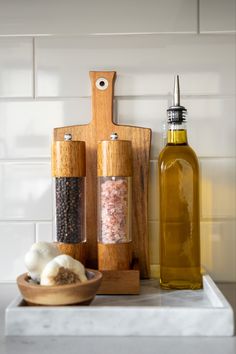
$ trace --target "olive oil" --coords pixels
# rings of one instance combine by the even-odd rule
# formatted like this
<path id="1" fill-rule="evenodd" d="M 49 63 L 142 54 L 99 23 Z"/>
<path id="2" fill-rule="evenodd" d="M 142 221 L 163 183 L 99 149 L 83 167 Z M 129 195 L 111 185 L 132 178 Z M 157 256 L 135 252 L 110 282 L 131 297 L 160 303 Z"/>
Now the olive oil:
<path id="1" fill-rule="evenodd" d="M 202 287 L 202 277 L 200 271 L 200 228 L 199 205 L 199 169 L 197 156 L 193 150 L 188 144 L 187 137 L 186 122 L 186 109 L 179 104 L 179 81 L 178 76 L 175 81 L 174 96 L 174 105 L 168 109 L 168 137 L 166 146 L 162 151 L 159 157 L 160 210 L 160 284 L 163 289 L 198 289 Z"/>

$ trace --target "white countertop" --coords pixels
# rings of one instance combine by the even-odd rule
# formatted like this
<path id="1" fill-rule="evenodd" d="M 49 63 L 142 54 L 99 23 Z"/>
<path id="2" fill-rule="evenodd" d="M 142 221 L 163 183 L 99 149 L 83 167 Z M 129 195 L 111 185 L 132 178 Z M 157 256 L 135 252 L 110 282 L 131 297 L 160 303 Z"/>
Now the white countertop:
<path id="1" fill-rule="evenodd" d="M 4 313 L 5 309 L 18 292 L 15 284 L 0 284 L 0 354 L 23 354 L 52 353 L 63 354 L 84 353 L 89 354 L 98 353 L 121 354 L 125 353 L 129 354 L 133 353 L 137 354 L 142 353 L 149 354 L 153 353 L 168 354 L 207 354 L 211 353 L 218 354 L 236 354 L 236 337 L 156 337 L 4 337 Z M 236 312 L 236 284 L 219 283 L 219 287 Z"/>

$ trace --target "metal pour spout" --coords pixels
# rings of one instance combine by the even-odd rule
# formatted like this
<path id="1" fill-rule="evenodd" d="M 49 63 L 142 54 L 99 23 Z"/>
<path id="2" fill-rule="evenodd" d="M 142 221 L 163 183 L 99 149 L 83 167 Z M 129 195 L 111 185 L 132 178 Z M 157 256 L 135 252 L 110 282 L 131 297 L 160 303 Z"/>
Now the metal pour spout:
<path id="1" fill-rule="evenodd" d="M 179 75 L 176 75 L 175 77 L 174 84 L 173 101 L 173 106 L 180 106 L 180 92 L 179 79 Z"/>
<path id="2" fill-rule="evenodd" d="M 167 110 L 168 118 L 168 122 L 171 123 L 181 123 L 185 121 L 186 119 L 187 112 L 186 108 L 180 105 L 180 90 L 179 79 L 179 75 L 176 75 L 174 81 L 173 100 L 173 105 Z"/>

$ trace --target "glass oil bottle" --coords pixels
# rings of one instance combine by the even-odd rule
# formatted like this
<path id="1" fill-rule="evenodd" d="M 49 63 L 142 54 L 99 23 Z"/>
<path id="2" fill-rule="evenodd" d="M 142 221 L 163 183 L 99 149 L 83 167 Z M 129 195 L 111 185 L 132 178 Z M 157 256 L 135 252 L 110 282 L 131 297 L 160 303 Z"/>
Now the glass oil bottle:
<path id="1" fill-rule="evenodd" d="M 197 156 L 193 150 L 188 144 L 187 138 L 186 121 L 186 116 L 187 110 L 180 103 L 179 77 L 177 76 L 175 80 L 173 105 L 167 110 L 168 114 L 168 127 L 167 144 L 161 152 L 159 158 L 159 176 L 160 198 L 160 284 L 163 289 L 198 289 L 202 288 L 202 278 L 200 270 L 200 226 L 199 203 L 199 169 Z"/>

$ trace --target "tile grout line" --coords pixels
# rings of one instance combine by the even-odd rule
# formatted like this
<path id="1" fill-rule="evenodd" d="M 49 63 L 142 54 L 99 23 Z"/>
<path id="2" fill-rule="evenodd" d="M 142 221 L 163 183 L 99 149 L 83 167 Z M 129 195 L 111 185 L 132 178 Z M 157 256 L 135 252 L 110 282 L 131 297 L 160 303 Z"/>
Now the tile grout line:
<path id="1" fill-rule="evenodd" d="M 34 224 L 34 242 L 38 241 L 37 240 L 37 231 L 36 222 L 34 222 L 33 226 Z"/>
<path id="2" fill-rule="evenodd" d="M 135 37 L 144 36 L 144 37 L 159 36 L 163 37 L 166 36 L 178 36 L 182 35 L 187 36 L 195 35 L 197 31 L 193 30 L 191 31 L 156 31 L 150 32 L 152 31 L 146 32 L 104 32 L 92 33 L 88 32 L 79 34 L 71 33 L 70 32 L 66 34 L 62 32 L 63 33 L 38 33 L 20 34 L 14 33 L 16 34 L 0 34 L 0 38 L 15 38 L 13 37 L 28 38 L 34 36 L 35 38 L 39 38 L 46 39 L 44 38 L 57 39 L 66 39 L 70 37 L 73 38 L 85 39 L 92 38 L 97 38 L 120 37 L 131 37 L 131 38 Z M 219 31 L 218 35 L 219 34 L 225 35 L 229 33 L 229 31 Z M 214 33 L 216 32 L 211 32 Z"/>
<path id="3" fill-rule="evenodd" d="M 87 32 L 79 34 L 71 33 L 70 32 L 66 34 L 62 32 L 63 33 L 38 33 L 20 34 L 16 33 L 10 34 L 0 34 L 0 38 L 28 38 L 34 36 L 35 38 L 50 39 L 66 39 L 70 37 L 73 38 L 80 38 L 84 39 L 85 38 L 93 38 L 122 37 L 132 37 L 130 38 L 142 36 L 149 37 L 156 36 L 160 37 L 173 36 L 180 36 L 182 35 L 187 36 L 196 35 L 196 31 L 194 30 L 192 31 L 156 31 L 150 32 L 152 31 L 146 32 L 103 32 L 93 33 Z M 217 31 L 208 31 L 202 33 L 209 35 L 214 36 L 214 34 L 223 35 L 230 35 L 236 31 L 233 30 L 221 30 Z"/>
<path id="4" fill-rule="evenodd" d="M 51 159 L 49 155 L 48 157 L 42 158 L 38 157 L 40 158 L 35 157 L 37 158 L 8 158 L 4 159 L 0 158 L 0 163 L 2 164 L 6 163 L 7 164 L 27 164 L 38 164 L 43 163 L 47 164 L 50 163 Z"/>
<path id="5" fill-rule="evenodd" d="M 73 96 L 37 96 L 36 82 L 37 80 L 36 65 L 35 61 L 35 68 L 33 69 L 34 73 L 33 78 L 34 86 L 33 91 L 33 97 L 29 96 L 22 97 L 14 96 L 10 97 L 8 96 L 4 97 L 4 96 L 0 97 L 0 102 L 9 102 L 7 101 L 14 102 L 30 102 L 34 101 L 41 102 L 46 102 L 50 101 L 54 102 L 61 101 L 75 101 L 81 99 L 91 99 L 91 96 L 87 95 Z M 127 100 L 153 100 L 153 99 L 157 100 L 161 100 L 163 99 L 167 100 L 172 96 L 169 94 L 143 94 L 138 95 L 117 95 L 113 98 L 118 101 Z M 183 99 L 197 99 L 195 100 L 202 99 L 230 99 L 235 98 L 235 93 L 223 94 L 209 94 L 211 93 L 203 94 L 185 94 L 181 94 Z"/>
<path id="6" fill-rule="evenodd" d="M 199 36 L 200 32 L 200 0 L 197 0 L 197 33 Z"/>
<path id="7" fill-rule="evenodd" d="M 33 37 L 32 40 L 33 49 L 32 51 L 33 63 L 32 67 L 33 71 L 32 73 L 33 87 L 33 100 L 37 99 L 36 98 L 36 60 L 35 49 L 36 51 L 35 44 L 35 37 Z"/>
<path id="8" fill-rule="evenodd" d="M 34 219 L 32 220 L 28 219 L 22 220 L 24 219 L 19 220 L 15 219 L 0 219 L 0 225 L 2 224 L 9 223 L 16 224 L 20 223 L 35 224 L 40 224 L 51 223 L 54 221 L 51 219 L 46 219 L 40 220 Z"/>

